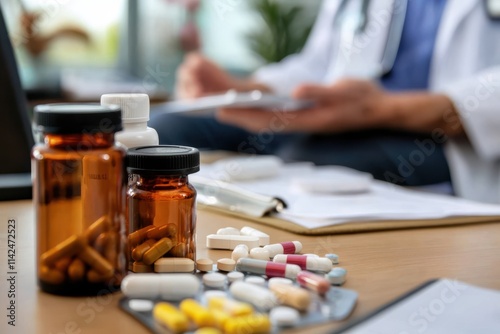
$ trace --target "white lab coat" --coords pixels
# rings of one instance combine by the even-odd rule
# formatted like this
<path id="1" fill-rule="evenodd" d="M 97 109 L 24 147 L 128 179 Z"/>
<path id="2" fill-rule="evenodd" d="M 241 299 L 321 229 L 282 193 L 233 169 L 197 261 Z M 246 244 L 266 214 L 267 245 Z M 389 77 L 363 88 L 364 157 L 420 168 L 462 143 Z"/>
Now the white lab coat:
<path id="1" fill-rule="evenodd" d="M 487 15 L 482 0 L 448 0 L 441 20 L 431 65 L 430 82 L 430 90 L 447 94 L 454 102 L 468 138 L 447 140 L 445 149 L 451 172 L 454 189 L 457 195 L 467 198 L 487 202 L 500 203 L 500 22 L 491 20 Z M 257 80 L 265 82 L 279 93 L 288 94 L 294 87 L 303 82 L 322 83 L 330 83 L 342 76 L 354 74 L 362 67 L 374 68 L 380 61 L 389 25 L 385 23 L 384 13 L 393 9 L 394 0 L 372 0 L 367 31 L 364 39 L 354 44 L 359 46 L 350 56 L 350 62 L 343 64 L 344 72 L 338 70 L 338 63 L 336 53 L 339 43 L 335 38 L 333 22 L 340 0 L 325 0 L 311 35 L 303 51 L 299 54 L 290 56 L 281 62 L 264 67 L 255 74 Z"/>

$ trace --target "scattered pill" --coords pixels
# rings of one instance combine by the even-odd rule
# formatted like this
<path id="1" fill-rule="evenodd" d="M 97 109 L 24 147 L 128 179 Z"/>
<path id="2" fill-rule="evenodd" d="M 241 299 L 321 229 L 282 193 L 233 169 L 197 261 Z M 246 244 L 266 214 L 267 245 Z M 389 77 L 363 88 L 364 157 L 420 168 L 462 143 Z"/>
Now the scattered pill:
<path id="1" fill-rule="evenodd" d="M 194 261 L 188 258 L 161 258 L 154 262 L 154 271 L 160 273 L 185 273 L 194 272 L 195 268 L 195 264 Z"/>
<path id="2" fill-rule="evenodd" d="M 253 313 L 253 309 L 251 305 L 247 303 L 241 302 L 224 297 L 215 297 L 208 300 L 208 305 L 209 309 L 217 309 L 223 311 L 227 313 L 231 316 L 240 316 L 249 315 Z"/>
<path id="3" fill-rule="evenodd" d="M 220 273 L 215 272 L 213 273 L 208 273 L 204 275 L 203 276 L 203 283 L 208 287 L 216 288 L 220 288 L 224 287 L 226 279 L 226 276 Z"/>
<path id="4" fill-rule="evenodd" d="M 325 257 L 331 260 L 332 264 L 338 264 L 339 262 L 339 256 L 336 254 L 325 254 Z"/>
<path id="5" fill-rule="evenodd" d="M 297 274 L 297 282 L 302 286 L 318 293 L 322 295 L 329 291 L 330 287 L 330 282 L 323 277 L 313 273 L 306 271 L 302 271 Z"/>
<path id="6" fill-rule="evenodd" d="M 212 326 L 213 324 L 212 318 L 207 308 L 206 308 L 193 299 L 185 299 L 180 303 L 179 308 L 183 313 L 187 315 L 189 319 L 190 319 L 199 327 L 203 327 Z"/>
<path id="7" fill-rule="evenodd" d="M 152 299 L 159 298 L 170 301 L 176 301 L 194 297 L 197 293 L 200 287 L 200 281 L 196 276 L 189 274 L 164 274 L 147 273 L 143 274 L 135 274 L 126 276 L 122 281 L 121 285 L 121 289 L 124 295 L 130 298 L 137 298 Z"/>
<path id="8" fill-rule="evenodd" d="M 239 235 L 241 234 L 239 229 L 232 227 L 226 227 L 218 230 L 216 234 L 219 235 Z"/>
<path id="9" fill-rule="evenodd" d="M 266 286 L 266 281 L 263 277 L 259 276 L 247 276 L 244 281 L 248 283 L 249 283 L 261 286 Z"/>
<path id="10" fill-rule="evenodd" d="M 244 226 L 240 231 L 241 235 L 251 236 L 255 236 L 259 237 L 259 245 L 262 246 L 268 245 L 270 242 L 270 236 L 267 234 L 251 227 L 247 226 Z"/>
<path id="11" fill-rule="evenodd" d="M 284 306 L 280 306 L 272 309 L 269 315 L 271 323 L 276 326 L 283 327 L 291 327 L 297 324 L 300 318 L 299 312 L 296 309 Z"/>
<path id="12" fill-rule="evenodd" d="M 222 334 L 222 333 L 219 329 L 211 327 L 204 327 L 195 331 L 194 334 Z"/>
<path id="13" fill-rule="evenodd" d="M 222 258 L 217 261 L 217 266 L 218 270 L 222 271 L 227 272 L 233 271 L 235 268 L 236 262 L 233 260 L 229 258 Z"/>
<path id="14" fill-rule="evenodd" d="M 203 296 L 207 303 L 211 300 L 210 299 L 218 297 L 222 297 L 226 298 L 227 297 L 227 293 L 225 291 L 217 290 L 208 290 L 203 293 Z"/>
<path id="15" fill-rule="evenodd" d="M 234 261 L 238 261 L 241 258 L 245 258 L 249 256 L 248 246 L 244 244 L 240 244 L 236 246 L 233 251 L 231 257 Z"/>
<path id="16" fill-rule="evenodd" d="M 229 314 L 221 310 L 215 309 L 209 309 L 213 321 L 215 326 L 223 331 L 225 323 L 232 317 Z"/>
<path id="17" fill-rule="evenodd" d="M 302 246 L 301 242 L 297 241 L 294 241 L 290 242 L 282 242 L 282 243 L 267 245 L 263 248 L 268 250 L 270 254 L 270 258 L 273 258 L 275 255 L 280 254 L 294 254 L 298 253 L 302 250 Z"/>
<path id="18" fill-rule="evenodd" d="M 340 267 L 337 267 L 332 269 L 329 273 L 325 275 L 325 277 L 331 284 L 336 285 L 341 285 L 345 282 L 346 278 L 347 271 L 345 269 Z"/>
<path id="19" fill-rule="evenodd" d="M 282 263 L 295 264 L 299 266 L 303 270 L 316 271 L 320 271 L 325 273 L 329 272 L 332 268 L 332 263 L 330 259 L 326 258 L 314 257 L 302 255 L 290 254 L 278 254 L 273 258 L 273 262 Z"/>
<path id="20" fill-rule="evenodd" d="M 229 282 L 230 283 L 237 281 L 245 279 L 244 278 L 244 274 L 238 271 L 231 271 L 226 275 Z"/>
<path id="21" fill-rule="evenodd" d="M 139 312 L 148 312 L 154 309 L 154 303 L 150 300 L 140 299 L 130 299 L 128 303 L 129 307 L 133 310 Z"/>
<path id="22" fill-rule="evenodd" d="M 213 261 L 210 259 L 198 259 L 196 262 L 196 267 L 199 271 L 203 272 L 207 272 L 212 270 L 213 268 Z"/>
<path id="23" fill-rule="evenodd" d="M 185 314 L 179 310 L 174 306 L 168 303 L 162 302 L 157 303 L 153 310 L 153 316 L 156 321 L 164 325 L 168 328 L 177 333 L 183 332 L 187 331 L 189 324 L 189 320 Z"/>
<path id="24" fill-rule="evenodd" d="M 142 258 L 142 262 L 146 264 L 152 264 L 157 260 L 168 252 L 173 246 L 172 241 L 168 238 L 162 238 L 153 245 L 150 249 L 145 252 Z"/>
<path id="25" fill-rule="evenodd" d="M 266 288 L 256 285 L 240 281 L 238 281 L 233 283 L 230 287 L 230 291 L 232 296 L 240 300 L 251 304 L 262 310 L 266 311 L 277 305 L 277 301 L 275 295 L 271 291 Z"/>
<path id="26" fill-rule="evenodd" d="M 275 263 L 275 262 L 254 259 L 246 258 L 242 258 L 237 261 L 236 268 L 237 271 L 251 273 L 261 275 L 265 275 L 269 277 L 284 277 L 292 279 L 296 279 L 297 273 L 301 270 L 299 266 L 292 264 Z"/>
<path id="27" fill-rule="evenodd" d="M 259 241 L 258 237 L 251 236 L 231 235 L 225 235 L 209 234 L 206 239 L 206 244 L 207 248 L 218 249 L 224 249 L 233 250 L 237 245 L 241 244 L 245 244 L 249 249 L 254 248 L 259 246 Z"/>
<path id="28" fill-rule="evenodd" d="M 253 315 L 238 317 L 229 318 L 224 324 L 224 333 L 229 334 L 238 334 L 243 333 L 247 334 L 266 333 L 270 332 L 271 328 L 271 323 L 268 316 L 263 314 L 253 314 Z"/>
<path id="29" fill-rule="evenodd" d="M 273 277 L 268 280 L 268 286 L 270 290 L 272 286 L 272 285 L 277 284 L 293 285 L 293 281 L 291 279 L 280 277 Z"/>
<path id="30" fill-rule="evenodd" d="M 280 304 L 281 304 L 293 307 L 301 311 L 306 311 L 309 307 L 311 303 L 311 297 L 309 292 L 299 287 L 292 285 L 276 283 L 269 286 L 269 288 L 275 295 Z"/>
<path id="31" fill-rule="evenodd" d="M 251 258 L 264 260 L 269 261 L 270 257 L 269 256 L 269 251 L 266 249 L 258 247 L 259 248 L 253 248 L 250 250 L 249 257 Z"/>

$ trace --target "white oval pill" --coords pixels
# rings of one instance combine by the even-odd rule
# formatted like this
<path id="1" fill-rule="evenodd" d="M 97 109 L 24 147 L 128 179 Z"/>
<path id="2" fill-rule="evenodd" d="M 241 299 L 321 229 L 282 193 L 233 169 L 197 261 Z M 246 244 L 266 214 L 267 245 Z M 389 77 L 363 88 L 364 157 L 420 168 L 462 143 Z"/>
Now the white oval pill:
<path id="1" fill-rule="evenodd" d="M 336 254 L 325 254 L 325 257 L 331 260 L 332 264 L 338 264 L 339 262 L 339 256 Z"/>
<path id="2" fill-rule="evenodd" d="M 266 285 L 266 281 L 263 277 L 257 276 L 249 276 L 245 278 L 245 282 L 261 286 L 265 287 Z"/>
<path id="3" fill-rule="evenodd" d="M 216 234 L 219 235 L 239 235 L 241 234 L 239 229 L 232 227 L 226 227 L 218 230 Z"/>
<path id="4" fill-rule="evenodd" d="M 331 284 L 336 285 L 341 285 L 345 282 L 346 278 L 347 271 L 345 269 L 340 267 L 337 267 L 332 269 L 329 273 L 325 275 L 325 277 Z"/>
<path id="5" fill-rule="evenodd" d="M 133 310 L 139 312 L 148 312 L 152 310 L 154 306 L 154 304 L 151 300 L 137 299 L 131 299 L 133 300 L 129 300 L 129 307 Z"/>
<path id="6" fill-rule="evenodd" d="M 268 245 L 270 242 L 270 236 L 267 234 L 251 227 L 247 226 L 244 226 L 240 231 L 241 235 L 254 236 L 260 237 L 259 238 L 259 245 L 261 246 Z"/>
<path id="7" fill-rule="evenodd" d="M 300 314 L 296 309 L 289 307 L 284 306 L 280 306 L 272 309 L 269 314 L 271 323 L 276 326 L 283 327 L 289 327 L 293 326 L 297 324 L 300 318 Z"/>
<path id="8" fill-rule="evenodd" d="M 248 246 L 244 244 L 240 244 L 236 246 L 233 251 L 231 257 L 234 261 L 238 261 L 241 258 L 245 258 L 249 256 Z"/>
<path id="9" fill-rule="evenodd" d="M 293 285 L 293 281 L 287 278 L 279 277 L 273 277 L 269 279 L 268 283 L 268 287 L 271 288 L 274 284 L 278 284 Z"/>
<path id="10" fill-rule="evenodd" d="M 230 283 L 240 280 L 243 280 L 244 278 L 244 274 L 238 271 L 232 271 L 227 274 L 227 278 Z"/>
<path id="11" fill-rule="evenodd" d="M 203 282 L 206 286 L 214 288 L 220 288 L 224 287 L 226 278 L 226 276 L 220 273 L 210 273 L 203 275 Z"/>
<path id="12" fill-rule="evenodd" d="M 209 290 L 203 293 L 203 297 L 207 303 L 212 298 L 218 298 L 220 297 L 227 298 L 227 294 L 225 291 L 217 290 Z"/>
<path id="13" fill-rule="evenodd" d="M 253 248 L 251 249 L 249 254 L 250 258 L 259 259 L 269 261 L 269 251 L 266 249 L 258 247 L 259 248 Z"/>
<path id="14" fill-rule="evenodd" d="M 271 291 L 266 288 L 256 285 L 240 281 L 238 281 L 231 284 L 230 289 L 232 296 L 239 300 L 244 301 L 250 303 L 260 309 L 266 311 L 277 305 L 277 300 L 275 296 Z"/>

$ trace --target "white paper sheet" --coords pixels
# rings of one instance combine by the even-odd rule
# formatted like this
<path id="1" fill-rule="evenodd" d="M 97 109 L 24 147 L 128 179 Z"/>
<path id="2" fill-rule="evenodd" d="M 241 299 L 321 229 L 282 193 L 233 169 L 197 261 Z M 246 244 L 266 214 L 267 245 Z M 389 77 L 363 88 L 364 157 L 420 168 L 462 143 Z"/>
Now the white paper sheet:
<path id="1" fill-rule="evenodd" d="M 474 286 L 457 281 L 446 279 L 442 279 L 414 294 L 362 323 L 354 328 L 345 332 L 351 334 L 377 334 L 381 333 L 394 334 L 437 334 L 450 333 L 459 334 L 464 333 L 492 334 L 500 333 L 500 292 Z"/>

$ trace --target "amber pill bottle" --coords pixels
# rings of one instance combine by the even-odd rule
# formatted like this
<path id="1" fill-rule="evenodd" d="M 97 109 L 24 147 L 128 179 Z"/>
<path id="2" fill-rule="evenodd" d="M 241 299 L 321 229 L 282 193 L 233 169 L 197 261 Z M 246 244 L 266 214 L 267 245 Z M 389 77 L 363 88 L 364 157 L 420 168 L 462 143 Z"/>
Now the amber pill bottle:
<path id="1" fill-rule="evenodd" d="M 122 279 L 127 272 L 125 204 L 126 174 L 124 163 L 126 153 L 124 149 L 115 145 L 114 134 L 122 129 L 120 108 L 116 106 L 104 107 L 92 104 L 54 104 L 37 106 L 34 111 L 34 129 L 43 135 L 44 143 L 36 145 L 32 150 L 33 194 L 37 224 L 37 261 L 38 283 L 41 290 L 58 295 L 100 295 L 118 290 Z"/>
<path id="2" fill-rule="evenodd" d="M 136 272 L 154 272 L 154 261 L 164 257 L 178 257 L 196 260 L 196 189 L 189 183 L 188 175 L 199 171 L 200 165 L 199 151 L 195 148 L 180 146 L 161 145 L 130 148 L 127 153 L 127 172 L 137 175 L 135 183 L 129 185 L 127 193 L 127 216 L 130 233 L 128 237 L 129 255 L 129 270 Z"/>

